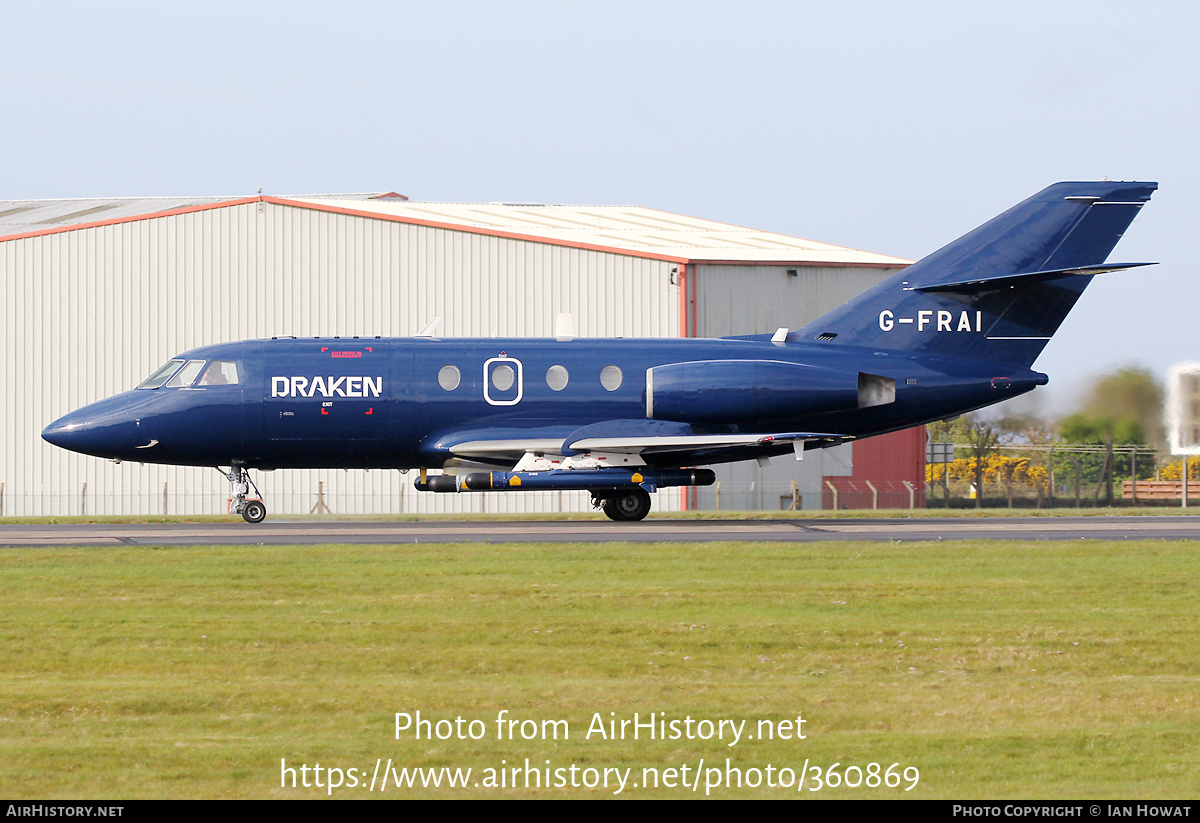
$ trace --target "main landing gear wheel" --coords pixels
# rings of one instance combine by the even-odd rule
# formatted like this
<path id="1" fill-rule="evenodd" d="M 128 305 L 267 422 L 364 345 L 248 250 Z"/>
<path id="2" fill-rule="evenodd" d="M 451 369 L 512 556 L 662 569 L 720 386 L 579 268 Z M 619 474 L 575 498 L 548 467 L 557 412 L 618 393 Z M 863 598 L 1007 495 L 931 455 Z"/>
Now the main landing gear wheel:
<path id="1" fill-rule="evenodd" d="M 265 518 L 266 514 L 266 508 L 264 503 L 259 500 L 247 500 L 242 507 L 241 514 L 246 522 L 254 524 L 262 522 Z"/>
<path id="2" fill-rule="evenodd" d="M 615 521 L 639 521 L 645 518 L 651 509 L 651 499 L 649 493 L 642 489 L 638 488 L 619 492 L 604 500 L 602 509 L 609 518 Z"/>

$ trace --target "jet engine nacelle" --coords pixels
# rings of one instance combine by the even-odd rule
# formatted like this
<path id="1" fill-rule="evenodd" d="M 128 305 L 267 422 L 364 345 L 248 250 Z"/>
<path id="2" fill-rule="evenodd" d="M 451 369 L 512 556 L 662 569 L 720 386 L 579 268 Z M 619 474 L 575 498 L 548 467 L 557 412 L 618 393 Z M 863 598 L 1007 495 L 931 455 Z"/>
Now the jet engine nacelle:
<path id="1" fill-rule="evenodd" d="M 648 418 L 695 423 L 732 423 L 851 410 L 890 403 L 895 401 L 895 381 L 890 378 L 858 372 L 848 372 L 808 365 L 766 360 L 709 360 L 677 363 L 647 369 L 646 413 Z"/>

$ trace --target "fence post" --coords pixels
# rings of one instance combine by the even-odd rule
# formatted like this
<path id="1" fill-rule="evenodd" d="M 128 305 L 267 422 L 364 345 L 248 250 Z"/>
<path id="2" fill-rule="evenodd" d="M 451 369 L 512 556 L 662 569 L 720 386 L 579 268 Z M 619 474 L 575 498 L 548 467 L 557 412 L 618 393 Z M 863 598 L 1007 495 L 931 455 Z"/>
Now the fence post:
<path id="1" fill-rule="evenodd" d="M 833 510 L 839 510 L 838 495 L 838 489 L 831 481 L 827 480 L 825 482 L 829 489 L 831 490 L 833 498 Z"/>
<path id="2" fill-rule="evenodd" d="M 164 481 L 163 494 L 163 515 L 164 517 L 168 515 L 168 483 Z"/>
<path id="3" fill-rule="evenodd" d="M 1106 496 L 1106 507 L 1112 507 L 1114 502 L 1113 478 L 1115 466 L 1114 459 L 1112 436 L 1108 435 L 1106 438 L 1106 455 L 1107 477 L 1105 486 Z"/>
<path id="4" fill-rule="evenodd" d="M 321 513 L 330 514 L 331 511 L 325 502 L 323 494 L 323 481 L 318 481 L 318 494 L 316 502 L 310 511 L 310 514 Z"/>
<path id="5" fill-rule="evenodd" d="M 1054 454 L 1054 444 L 1050 444 L 1049 457 L 1049 501 L 1051 509 L 1055 508 L 1055 485 Z"/>
<path id="6" fill-rule="evenodd" d="M 867 480 L 866 484 L 872 492 L 873 498 L 873 503 L 872 508 L 877 511 L 878 507 L 878 492 L 876 488 L 871 481 Z"/>
<path id="7" fill-rule="evenodd" d="M 87 485 L 86 481 L 82 484 L 81 499 L 81 516 L 86 516 L 86 499 Z"/>
<path id="8" fill-rule="evenodd" d="M 902 481 L 903 485 L 908 489 L 909 495 L 909 509 L 911 510 L 915 509 L 915 487 L 908 481 Z"/>
<path id="9" fill-rule="evenodd" d="M 718 511 L 721 509 L 721 481 L 717 481 L 715 488 L 715 506 Z"/>
<path id="10" fill-rule="evenodd" d="M 0 517 L 3 517 L 4 513 L 4 483 L 0 481 Z"/>
<path id="11" fill-rule="evenodd" d="M 1136 465 L 1137 449 L 1136 444 L 1131 451 L 1131 468 L 1132 490 L 1132 504 L 1136 507 L 1138 502 L 1137 495 L 1137 470 Z"/>
<path id="12" fill-rule="evenodd" d="M 792 502 L 788 510 L 795 511 L 800 510 L 800 496 L 798 488 L 798 483 L 792 479 L 791 483 L 792 489 Z"/>

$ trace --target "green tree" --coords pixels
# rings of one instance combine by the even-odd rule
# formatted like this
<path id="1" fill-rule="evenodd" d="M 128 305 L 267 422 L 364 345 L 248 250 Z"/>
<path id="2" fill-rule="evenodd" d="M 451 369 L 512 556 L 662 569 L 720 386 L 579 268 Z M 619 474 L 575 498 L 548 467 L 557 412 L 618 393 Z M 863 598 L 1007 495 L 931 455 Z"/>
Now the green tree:
<path id="1" fill-rule="evenodd" d="M 1163 421 L 1164 393 L 1162 385 L 1149 369 L 1143 366 L 1125 366 L 1098 378 L 1094 383 L 1080 411 L 1081 415 L 1090 419 L 1102 435 L 1112 435 L 1114 443 L 1145 443 L 1160 449 L 1165 445 Z"/>
<path id="2" fill-rule="evenodd" d="M 1144 366 L 1123 366 L 1095 380 L 1080 410 L 1060 421 L 1059 433 L 1065 444 L 1102 446 L 1106 448 L 1084 453 L 1071 453 L 1068 445 L 1054 459 L 1056 475 L 1073 476 L 1078 465 L 1080 483 L 1096 484 L 1094 498 L 1098 500 L 1102 485 L 1111 492 L 1111 484 L 1118 479 L 1128 478 L 1136 473 L 1138 480 L 1154 477 L 1155 466 L 1154 451 L 1164 451 L 1164 431 L 1162 421 L 1164 391 L 1157 378 Z M 1135 473 L 1131 456 L 1124 454 L 1109 454 L 1108 445 L 1149 446 L 1138 457 Z"/>

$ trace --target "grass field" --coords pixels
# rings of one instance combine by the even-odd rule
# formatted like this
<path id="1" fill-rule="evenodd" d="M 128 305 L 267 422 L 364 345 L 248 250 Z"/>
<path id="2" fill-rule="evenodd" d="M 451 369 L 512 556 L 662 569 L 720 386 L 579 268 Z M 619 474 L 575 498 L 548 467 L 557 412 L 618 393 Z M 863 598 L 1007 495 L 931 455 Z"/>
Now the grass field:
<path id="1" fill-rule="evenodd" d="M 0 796 L 11 798 L 328 797 L 331 773 L 291 789 L 287 765 L 299 785 L 337 769 L 332 797 L 613 797 L 621 773 L 628 775 L 622 797 L 704 796 L 707 782 L 740 768 L 744 785 L 711 790 L 722 797 L 1190 798 L 1200 785 L 1200 597 L 1195 542 L 983 542 L 944 543 L 471 545 L 52 549 L 0 550 Z M 468 788 L 367 789 L 378 759 L 395 767 L 472 768 Z M 679 720 L 680 739 L 586 739 L 591 722 L 630 719 Z M 395 714 L 419 712 L 424 720 L 464 720 L 461 738 L 415 740 L 411 729 L 397 735 Z M 745 721 L 740 740 L 687 738 L 721 721 Z M 878 785 L 891 765 L 920 770 L 916 787 Z M 518 766 L 517 787 L 487 788 L 487 771 Z M 834 765 L 841 785 L 814 792 L 816 770 Z M 534 721 L 498 740 L 496 717 Z M 545 781 L 599 781 L 608 768 L 609 785 L 545 788 Z M 525 758 L 539 771 L 542 788 L 525 788 Z M 759 739 L 760 719 L 790 739 Z M 643 769 L 657 770 L 659 786 L 646 788 Z M 541 721 L 565 721 L 554 740 Z"/>
<path id="2" fill-rule="evenodd" d="M 1196 506 L 1185 508 L 1175 505 L 1066 508 L 1038 508 L 866 509 L 782 511 L 774 510 L 699 510 L 654 512 L 647 519 L 694 520 L 827 520 L 898 518 L 907 519 L 946 518 L 1167 516 L 1198 516 L 1200 511 Z M 607 518 L 597 510 L 592 512 L 503 514 L 496 513 L 339 515 L 270 515 L 270 522 L 384 521 L 389 522 L 434 521 L 536 521 L 555 520 L 608 522 Z M 0 525 L 122 523 L 222 523 L 239 522 L 236 516 L 218 515 L 119 515 L 0 517 Z"/>

